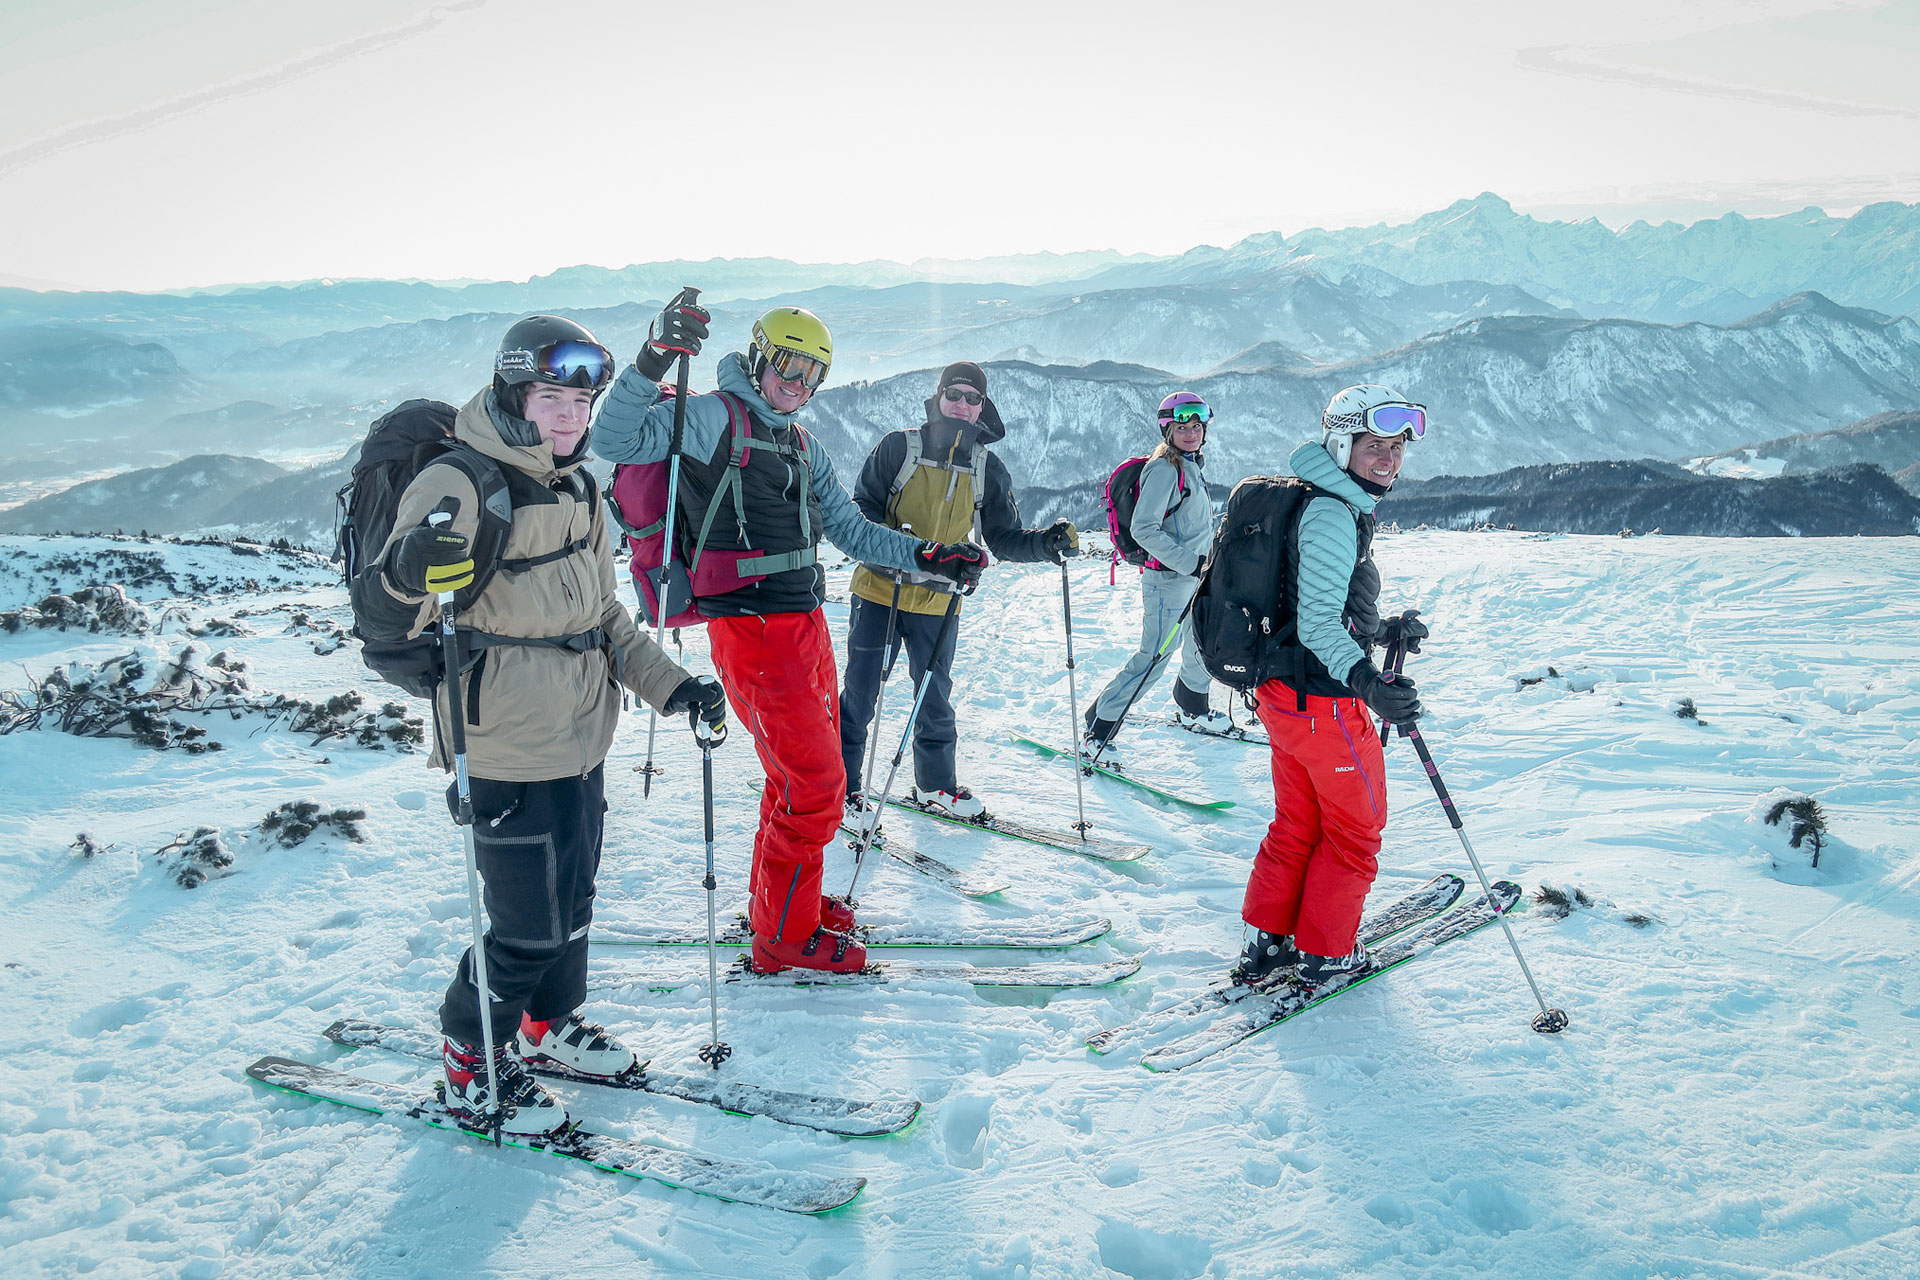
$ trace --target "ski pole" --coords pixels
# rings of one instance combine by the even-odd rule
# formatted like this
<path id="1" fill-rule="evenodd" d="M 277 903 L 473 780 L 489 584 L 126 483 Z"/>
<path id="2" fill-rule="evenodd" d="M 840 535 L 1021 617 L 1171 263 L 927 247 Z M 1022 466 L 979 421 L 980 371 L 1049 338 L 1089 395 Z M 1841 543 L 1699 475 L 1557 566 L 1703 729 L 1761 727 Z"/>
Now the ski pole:
<path id="1" fill-rule="evenodd" d="M 1493 896 L 1491 884 L 1467 836 L 1451 796 L 1418 729 L 1411 724 L 1398 725 L 1400 735 L 1412 742 L 1447 817 L 1462 845 L 1490 902 Z M 1548 1008 L 1503 910 L 1497 916 L 1521 970 L 1541 1011 L 1531 1022 L 1532 1029 L 1543 1034 L 1555 1034 L 1569 1026 L 1569 1017 L 1563 1009 Z M 1390 683 L 1398 674 L 1405 655 L 1402 651 L 1391 655 L 1389 666 L 1382 678 Z"/>
<path id="2" fill-rule="evenodd" d="M 457 801 L 456 824 L 462 826 L 473 938 L 471 952 L 486 1068 L 488 1108 L 482 1133 L 490 1133 L 496 1146 L 500 1144 L 504 1121 L 495 1069 L 495 1045 L 492 1027 L 491 991 L 486 962 L 482 899 L 477 864 L 477 852 L 464 727 L 464 700 L 461 689 L 461 658 L 459 638 L 455 627 L 456 605 L 453 593 L 439 597 L 441 646 L 449 695 L 448 709 Z M 458 504 L 450 498 L 428 517 L 428 524 L 438 527 L 450 524 Z"/>
<path id="3" fill-rule="evenodd" d="M 662 535 L 663 539 L 662 563 L 656 587 L 656 645 L 664 650 L 664 645 L 676 536 L 675 521 L 689 378 L 690 355 L 683 351 L 678 358 L 671 443 L 667 505 Z M 653 762 L 658 713 L 650 708 L 647 755 L 640 771 L 643 775 L 643 798 L 650 798 L 651 779 L 659 772 Z M 683 288 L 669 304 L 669 308 L 694 305 L 700 290 L 691 286 Z"/>
<path id="4" fill-rule="evenodd" d="M 732 1054 L 731 1047 L 719 1039 L 717 1007 L 717 953 L 715 895 L 717 888 L 714 860 L 715 831 L 714 820 L 714 785 L 712 755 L 713 746 L 724 737 L 724 727 L 717 736 L 696 714 L 694 732 L 702 750 L 704 819 L 706 862 L 703 884 L 707 898 L 707 947 L 709 963 L 710 1021 L 712 1040 L 697 1053 L 701 1060 L 717 1071 Z"/>
<path id="5" fill-rule="evenodd" d="M 1077 705 L 1071 612 L 1070 578 L 1064 558 L 1060 565 L 1066 652 L 1066 668 L 1069 684 L 1070 706 L 1070 743 L 1080 736 L 1080 720 Z M 1078 820 L 1075 826 L 1085 841 L 1089 825 L 1085 817 L 1082 772 L 1076 768 L 1074 772 L 1078 810 Z"/>
<path id="6" fill-rule="evenodd" d="M 1133 691 L 1120 715 L 1115 721 L 1112 736 L 1103 741 L 1086 763 L 1089 768 L 1099 763 L 1099 758 L 1124 723 L 1133 706 L 1167 657 L 1169 649 L 1180 633 L 1192 604 L 1190 599 L 1188 605 L 1180 614 L 1136 683 Z"/>
<path id="7" fill-rule="evenodd" d="M 917 719 L 931 683 L 930 670 L 921 682 L 892 760 L 887 780 L 874 804 L 875 815 L 883 810 L 910 742 Z M 878 824 L 876 819 L 875 823 L 864 828 L 861 841 L 856 851 L 853 875 L 845 896 L 849 905 L 855 905 L 855 891 L 866 854 L 874 839 Z M 933 652 L 937 657 L 954 624 L 963 592 L 955 591 L 950 599 L 933 646 Z"/>
<path id="8" fill-rule="evenodd" d="M 879 683 L 876 689 L 872 717 L 869 723 L 869 748 L 863 776 L 863 783 L 871 783 L 877 756 L 879 730 L 886 686 L 890 679 L 898 653 L 896 632 L 901 584 L 897 577 L 894 582 L 883 648 L 885 657 Z M 863 818 L 863 827 L 875 826 L 879 821 L 877 807 L 870 819 Z"/>

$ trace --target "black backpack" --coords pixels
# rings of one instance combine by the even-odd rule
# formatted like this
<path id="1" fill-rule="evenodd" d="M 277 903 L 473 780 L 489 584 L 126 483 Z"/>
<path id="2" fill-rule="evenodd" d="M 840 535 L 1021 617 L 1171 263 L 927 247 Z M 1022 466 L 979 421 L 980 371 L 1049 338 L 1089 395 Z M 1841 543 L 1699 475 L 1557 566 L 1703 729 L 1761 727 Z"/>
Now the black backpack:
<path id="1" fill-rule="evenodd" d="M 364 663 L 384 680 L 416 696 L 430 696 L 442 677 L 439 636 L 433 629 L 412 640 L 384 641 L 370 638 L 361 627 L 361 591 L 379 589 L 377 581 L 362 582 L 366 575 L 380 572 L 376 557 L 391 533 L 398 501 L 411 481 L 428 465 L 454 465 L 467 475 L 480 497 L 479 528 L 472 547 L 476 571 L 473 583 L 454 595 L 455 607 L 462 612 L 479 596 L 500 566 L 513 519 L 506 475 L 496 462 L 452 437 L 457 410 L 443 402 L 416 398 L 403 403 L 372 423 L 348 484 L 338 490 L 335 555 L 354 601 L 355 623 L 351 633 L 361 641 Z"/>
<path id="2" fill-rule="evenodd" d="M 1286 588 L 1288 555 L 1305 503 L 1318 490 L 1296 477 L 1252 476 L 1242 480 L 1232 489 L 1191 605 L 1190 624 L 1204 665 L 1213 678 L 1241 692 L 1250 692 L 1271 678 L 1300 678 L 1283 663 L 1288 651 L 1298 649 L 1294 593 Z"/>

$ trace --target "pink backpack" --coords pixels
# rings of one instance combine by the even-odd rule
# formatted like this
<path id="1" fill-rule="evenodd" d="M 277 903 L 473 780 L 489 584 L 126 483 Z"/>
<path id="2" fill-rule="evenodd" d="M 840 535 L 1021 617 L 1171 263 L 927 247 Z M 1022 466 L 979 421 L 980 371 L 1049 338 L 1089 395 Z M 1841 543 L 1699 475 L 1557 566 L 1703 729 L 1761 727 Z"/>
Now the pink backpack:
<path id="1" fill-rule="evenodd" d="M 817 559 L 817 547 L 775 558 L 757 551 L 707 550 L 705 543 L 716 515 L 729 493 L 737 511 L 742 510 L 741 473 L 754 447 L 778 448 L 754 437 L 746 403 L 728 392 L 712 392 L 726 407 L 729 423 L 725 474 L 713 490 L 707 513 L 690 554 L 679 544 L 666 579 L 667 627 L 699 626 L 707 620 L 696 611 L 697 598 L 724 594 Z M 658 626 L 671 458 L 653 462 L 616 465 L 603 493 L 612 518 L 623 532 L 636 589 L 650 625 Z M 795 427 L 802 467 L 800 503 L 807 504 L 809 468 L 803 464 L 810 444 L 804 432 Z M 671 391 L 663 388 L 662 400 L 671 398 Z"/>

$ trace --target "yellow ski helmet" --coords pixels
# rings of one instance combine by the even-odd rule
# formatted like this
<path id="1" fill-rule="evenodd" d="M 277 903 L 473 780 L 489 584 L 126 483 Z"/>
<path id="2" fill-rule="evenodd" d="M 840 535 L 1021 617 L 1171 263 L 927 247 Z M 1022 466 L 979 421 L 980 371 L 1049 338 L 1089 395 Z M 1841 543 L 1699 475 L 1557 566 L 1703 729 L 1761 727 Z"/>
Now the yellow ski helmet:
<path id="1" fill-rule="evenodd" d="M 825 381 L 832 362 L 832 338 L 827 326 L 813 313 L 800 308 L 781 307 L 768 311 L 756 321 L 752 330 L 753 359 L 751 372 L 757 381 L 763 368 L 770 364 L 781 379 L 801 381 L 811 392 Z"/>

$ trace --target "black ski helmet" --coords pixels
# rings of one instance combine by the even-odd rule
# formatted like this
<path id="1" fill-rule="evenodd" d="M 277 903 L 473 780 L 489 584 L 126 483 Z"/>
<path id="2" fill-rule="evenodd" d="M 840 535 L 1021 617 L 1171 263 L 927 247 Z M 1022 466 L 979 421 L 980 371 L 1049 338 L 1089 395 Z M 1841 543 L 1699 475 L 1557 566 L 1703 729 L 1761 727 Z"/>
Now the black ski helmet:
<path id="1" fill-rule="evenodd" d="M 526 386 L 536 382 L 593 389 L 595 399 L 612 381 L 615 363 L 609 351 L 583 326 L 557 315 L 533 315 L 516 322 L 506 333 L 496 354 L 494 389 L 501 407 L 517 417 L 524 417 Z"/>

